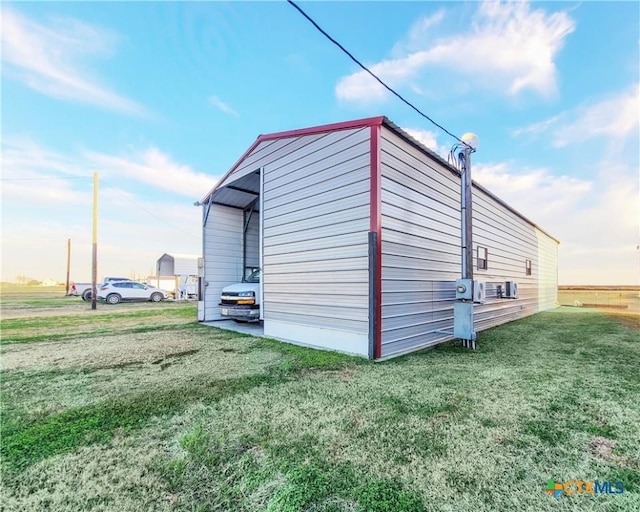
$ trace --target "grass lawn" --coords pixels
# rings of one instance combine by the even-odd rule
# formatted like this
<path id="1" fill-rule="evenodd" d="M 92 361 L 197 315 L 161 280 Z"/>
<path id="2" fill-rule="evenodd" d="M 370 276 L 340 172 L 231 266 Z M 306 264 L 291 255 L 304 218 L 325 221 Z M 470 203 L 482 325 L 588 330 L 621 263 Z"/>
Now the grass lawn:
<path id="1" fill-rule="evenodd" d="M 451 344 L 389 361 L 374 363 L 333 353 L 310 350 L 195 324 L 195 306 L 191 303 L 103 306 L 97 312 L 81 313 L 21 300 L 19 308 L 33 308 L 31 317 L 3 317 L 15 302 L 2 300 L 2 510 L 182 510 L 349 511 L 640 510 L 640 331 L 630 322 L 582 308 L 562 308 L 480 333 L 479 350 L 472 352 Z M 544 490 L 549 479 L 623 482 L 624 494 L 550 497 Z"/>

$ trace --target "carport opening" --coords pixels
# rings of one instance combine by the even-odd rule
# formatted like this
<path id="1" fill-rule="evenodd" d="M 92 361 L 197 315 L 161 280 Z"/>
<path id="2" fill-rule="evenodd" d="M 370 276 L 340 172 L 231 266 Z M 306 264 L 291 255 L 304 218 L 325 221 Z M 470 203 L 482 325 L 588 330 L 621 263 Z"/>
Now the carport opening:
<path id="1" fill-rule="evenodd" d="M 237 241 L 229 244 L 223 240 L 211 240 L 216 244 L 224 244 L 224 264 L 217 265 L 214 261 L 216 283 L 222 287 L 233 285 L 245 280 L 256 270 L 261 268 L 261 175 L 261 170 L 257 169 L 234 180 L 213 192 L 210 199 L 210 204 L 218 205 L 232 208 L 231 215 L 237 219 L 233 223 L 235 229 L 242 230 L 236 235 L 229 233 L 230 237 Z M 214 320 L 214 325 L 222 326 L 250 334 L 263 334 L 257 331 L 258 327 L 262 329 L 261 323 L 252 322 L 252 326 L 226 319 Z M 218 291 L 212 291 L 206 297 L 212 306 L 219 307 L 220 297 Z M 260 287 L 260 299 L 262 298 L 262 287 Z M 262 309 L 262 299 L 259 304 Z"/>

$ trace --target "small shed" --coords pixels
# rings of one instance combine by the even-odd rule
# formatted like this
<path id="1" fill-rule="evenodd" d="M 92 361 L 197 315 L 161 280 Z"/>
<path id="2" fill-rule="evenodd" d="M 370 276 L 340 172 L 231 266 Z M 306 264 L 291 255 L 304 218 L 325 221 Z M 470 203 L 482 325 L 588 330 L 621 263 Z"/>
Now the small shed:
<path id="1" fill-rule="evenodd" d="M 161 277 L 174 276 L 198 276 L 198 255 L 178 254 L 172 254 L 164 253 L 157 261 L 156 270 L 157 276 Z"/>
<path id="2" fill-rule="evenodd" d="M 206 321 L 221 320 L 219 305 L 221 288 L 240 281 L 253 268 L 262 267 L 261 312 L 265 335 L 303 345 L 342 351 L 375 359 L 391 357 L 438 344 L 451 338 L 456 298 L 455 280 L 460 277 L 461 243 L 460 171 L 383 116 L 260 136 L 202 201 L 203 249 L 203 286 L 198 319 Z M 482 186 L 473 183 L 473 244 L 476 279 L 485 281 L 486 301 L 474 308 L 476 332 L 557 306 L 557 240 Z M 501 291 L 507 282 L 519 284 L 507 299 Z"/>
<path id="3" fill-rule="evenodd" d="M 181 254 L 171 254 L 165 253 L 157 260 L 155 276 L 148 276 L 147 280 L 147 284 L 152 285 L 165 290 L 171 293 L 177 298 L 182 298 L 195 297 L 197 291 L 198 269 L 198 262 L 201 257 L 197 255 Z"/>

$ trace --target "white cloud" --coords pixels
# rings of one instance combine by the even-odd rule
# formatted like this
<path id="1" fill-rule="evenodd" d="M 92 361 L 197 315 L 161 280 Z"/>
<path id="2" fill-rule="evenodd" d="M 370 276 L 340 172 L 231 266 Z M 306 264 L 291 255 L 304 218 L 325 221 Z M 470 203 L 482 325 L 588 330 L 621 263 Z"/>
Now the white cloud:
<path id="1" fill-rule="evenodd" d="M 2 143 L 2 204 L 22 204 L 40 208 L 57 208 L 69 210 L 79 205 L 88 204 L 90 198 L 83 193 L 91 184 L 91 173 L 86 171 L 87 165 L 61 154 L 46 150 L 29 139 L 6 137 Z"/>
<path id="2" fill-rule="evenodd" d="M 444 16 L 437 13 L 431 18 L 419 20 L 408 35 L 408 43 L 398 43 L 394 49 L 410 48 L 405 54 L 371 65 L 370 69 L 392 87 L 419 85 L 425 78 L 422 74 L 432 67 L 446 68 L 480 87 L 512 95 L 529 90 L 546 97 L 555 94 L 557 88 L 555 58 L 562 46 L 565 38 L 574 30 L 575 24 L 566 12 L 548 14 L 542 9 L 532 10 L 528 2 L 510 2 L 486 1 L 479 5 L 469 31 L 434 39 L 430 35 L 428 30 Z M 336 94 L 339 99 L 347 101 L 374 101 L 385 99 L 387 92 L 364 71 L 359 71 L 340 80 L 336 87 Z"/>
<path id="3" fill-rule="evenodd" d="M 235 110 L 216 96 L 210 96 L 208 100 L 210 104 L 214 106 L 220 110 L 225 113 L 233 116 L 238 118 L 239 114 Z"/>
<path id="4" fill-rule="evenodd" d="M 198 199 L 205 195 L 215 184 L 215 180 L 212 176 L 194 171 L 187 165 L 173 162 L 170 157 L 156 148 L 152 147 L 127 157 L 114 156 L 89 151 L 85 152 L 85 157 L 95 168 L 106 176 L 122 179 L 123 178 L 140 182 L 155 188 L 163 189 L 174 193 Z"/>
<path id="5" fill-rule="evenodd" d="M 446 13 L 444 9 L 440 9 L 430 16 L 424 16 L 414 23 L 405 39 L 397 43 L 392 50 L 392 54 L 399 57 L 405 54 L 417 51 L 423 49 L 424 41 L 426 34 L 434 27 L 440 24 L 444 18 Z"/>
<path id="6" fill-rule="evenodd" d="M 22 137 L 9 137 L 5 136 L 2 141 L 2 157 L 3 179 L 22 178 L 23 174 L 35 171 L 49 172 L 50 175 L 57 173 L 72 176 L 90 176 L 86 169 L 86 163 L 62 154 L 46 150 L 28 138 Z"/>
<path id="7" fill-rule="evenodd" d="M 637 171 L 629 166 L 609 161 L 602 161 L 597 165 L 602 171 L 592 182 L 563 175 L 558 176 L 546 169 L 514 170 L 513 164 L 475 165 L 473 171 L 474 180 L 478 182 L 560 240 L 559 253 L 559 278 L 561 284 L 632 284 L 637 282 L 639 272 L 636 246 L 638 242 L 640 211 Z"/>
<path id="8" fill-rule="evenodd" d="M 612 142 L 614 147 L 619 148 L 628 137 L 636 141 L 640 138 L 640 84 L 636 83 L 622 91 L 600 100 L 584 104 L 571 110 L 564 111 L 548 119 L 528 125 L 513 131 L 513 136 L 529 135 L 533 136 L 548 135 L 551 139 L 552 145 L 559 148 L 578 143 L 584 142 L 594 138 L 604 138 Z"/>
<path id="9" fill-rule="evenodd" d="M 27 86 L 48 96 L 69 101 L 90 104 L 103 108 L 134 115 L 145 115 L 146 111 L 140 104 L 116 93 L 98 82 L 80 63 L 83 58 L 110 55 L 118 37 L 112 32 L 86 24 L 74 19 L 55 19 L 48 25 L 40 24 L 11 9 L 2 8 L 2 59 L 5 65 L 3 73 L 22 82 Z"/>
<path id="10" fill-rule="evenodd" d="M 427 130 L 408 128 L 401 128 L 407 133 L 416 140 L 442 157 L 446 159 L 450 150 L 447 146 L 439 145 L 437 141 L 437 137 L 435 133 Z"/>
<path id="11" fill-rule="evenodd" d="M 554 131 L 554 146 L 561 147 L 595 137 L 603 136 L 611 138 L 623 138 L 635 133 L 636 141 L 638 137 L 638 129 L 640 125 L 640 84 L 634 84 L 632 87 L 614 96 L 589 106 L 582 107 L 573 112 L 569 116 L 571 120 L 560 125 Z"/>
<path id="12" fill-rule="evenodd" d="M 549 119 L 531 124 L 513 131 L 512 135 L 516 137 L 524 135 L 535 135 L 544 133 L 548 131 L 554 127 L 562 119 L 562 114 L 549 118 Z"/>
<path id="13" fill-rule="evenodd" d="M 96 168 L 86 155 L 75 158 L 48 150 L 29 140 L 10 138 L 3 142 L 2 223 L 2 279 L 12 280 L 19 274 L 39 279 L 50 277 L 63 281 L 66 263 L 66 239 L 72 238 L 72 279 L 85 280 L 90 277 L 92 217 L 92 175 L 85 170 Z M 180 196 L 194 194 L 198 199 L 211 188 L 212 180 L 192 171 L 190 167 L 176 163 L 158 149 L 153 148 L 138 153 L 133 160 L 97 155 L 112 167 L 101 174 L 98 215 L 99 274 L 148 274 L 155 266 L 156 259 L 165 252 L 196 253 L 201 252 L 201 210 Z M 131 179 L 149 185 L 132 193 Z M 168 190 L 174 194 L 163 193 L 160 200 L 157 196 L 158 189 Z"/>
<path id="14" fill-rule="evenodd" d="M 436 134 L 433 132 L 425 130 L 405 128 L 403 130 L 431 150 L 436 151 L 437 147 Z"/>
<path id="15" fill-rule="evenodd" d="M 552 174 L 546 169 L 531 169 L 515 171 L 511 169 L 513 164 L 500 163 L 492 165 L 478 164 L 473 167 L 473 179 L 535 222 L 539 222 L 542 227 L 555 222 L 556 215 L 564 213 L 573 208 L 593 188 L 591 182 L 564 175 L 558 176 Z"/>
<path id="16" fill-rule="evenodd" d="M 2 187 L 2 200 L 8 204 L 20 204 L 42 209 L 49 207 L 67 209 L 73 209 L 79 205 L 85 205 L 90 204 L 89 194 L 77 189 L 75 185 L 62 179 L 46 179 L 30 173 L 23 175 L 24 180 L 3 182 Z"/>

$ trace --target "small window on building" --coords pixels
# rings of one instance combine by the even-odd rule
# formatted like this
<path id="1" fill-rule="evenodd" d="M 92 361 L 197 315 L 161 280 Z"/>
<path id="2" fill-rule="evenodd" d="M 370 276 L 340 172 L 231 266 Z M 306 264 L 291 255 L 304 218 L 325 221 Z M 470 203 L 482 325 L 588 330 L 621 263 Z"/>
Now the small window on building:
<path id="1" fill-rule="evenodd" d="M 527 276 L 533 275 L 532 274 L 532 265 L 531 260 L 526 260 L 525 265 L 525 272 Z"/>
<path id="2" fill-rule="evenodd" d="M 487 248 L 482 247 L 478 246 L 477 251 L 477 270 L 488 270 L 488 252 Z"/>

